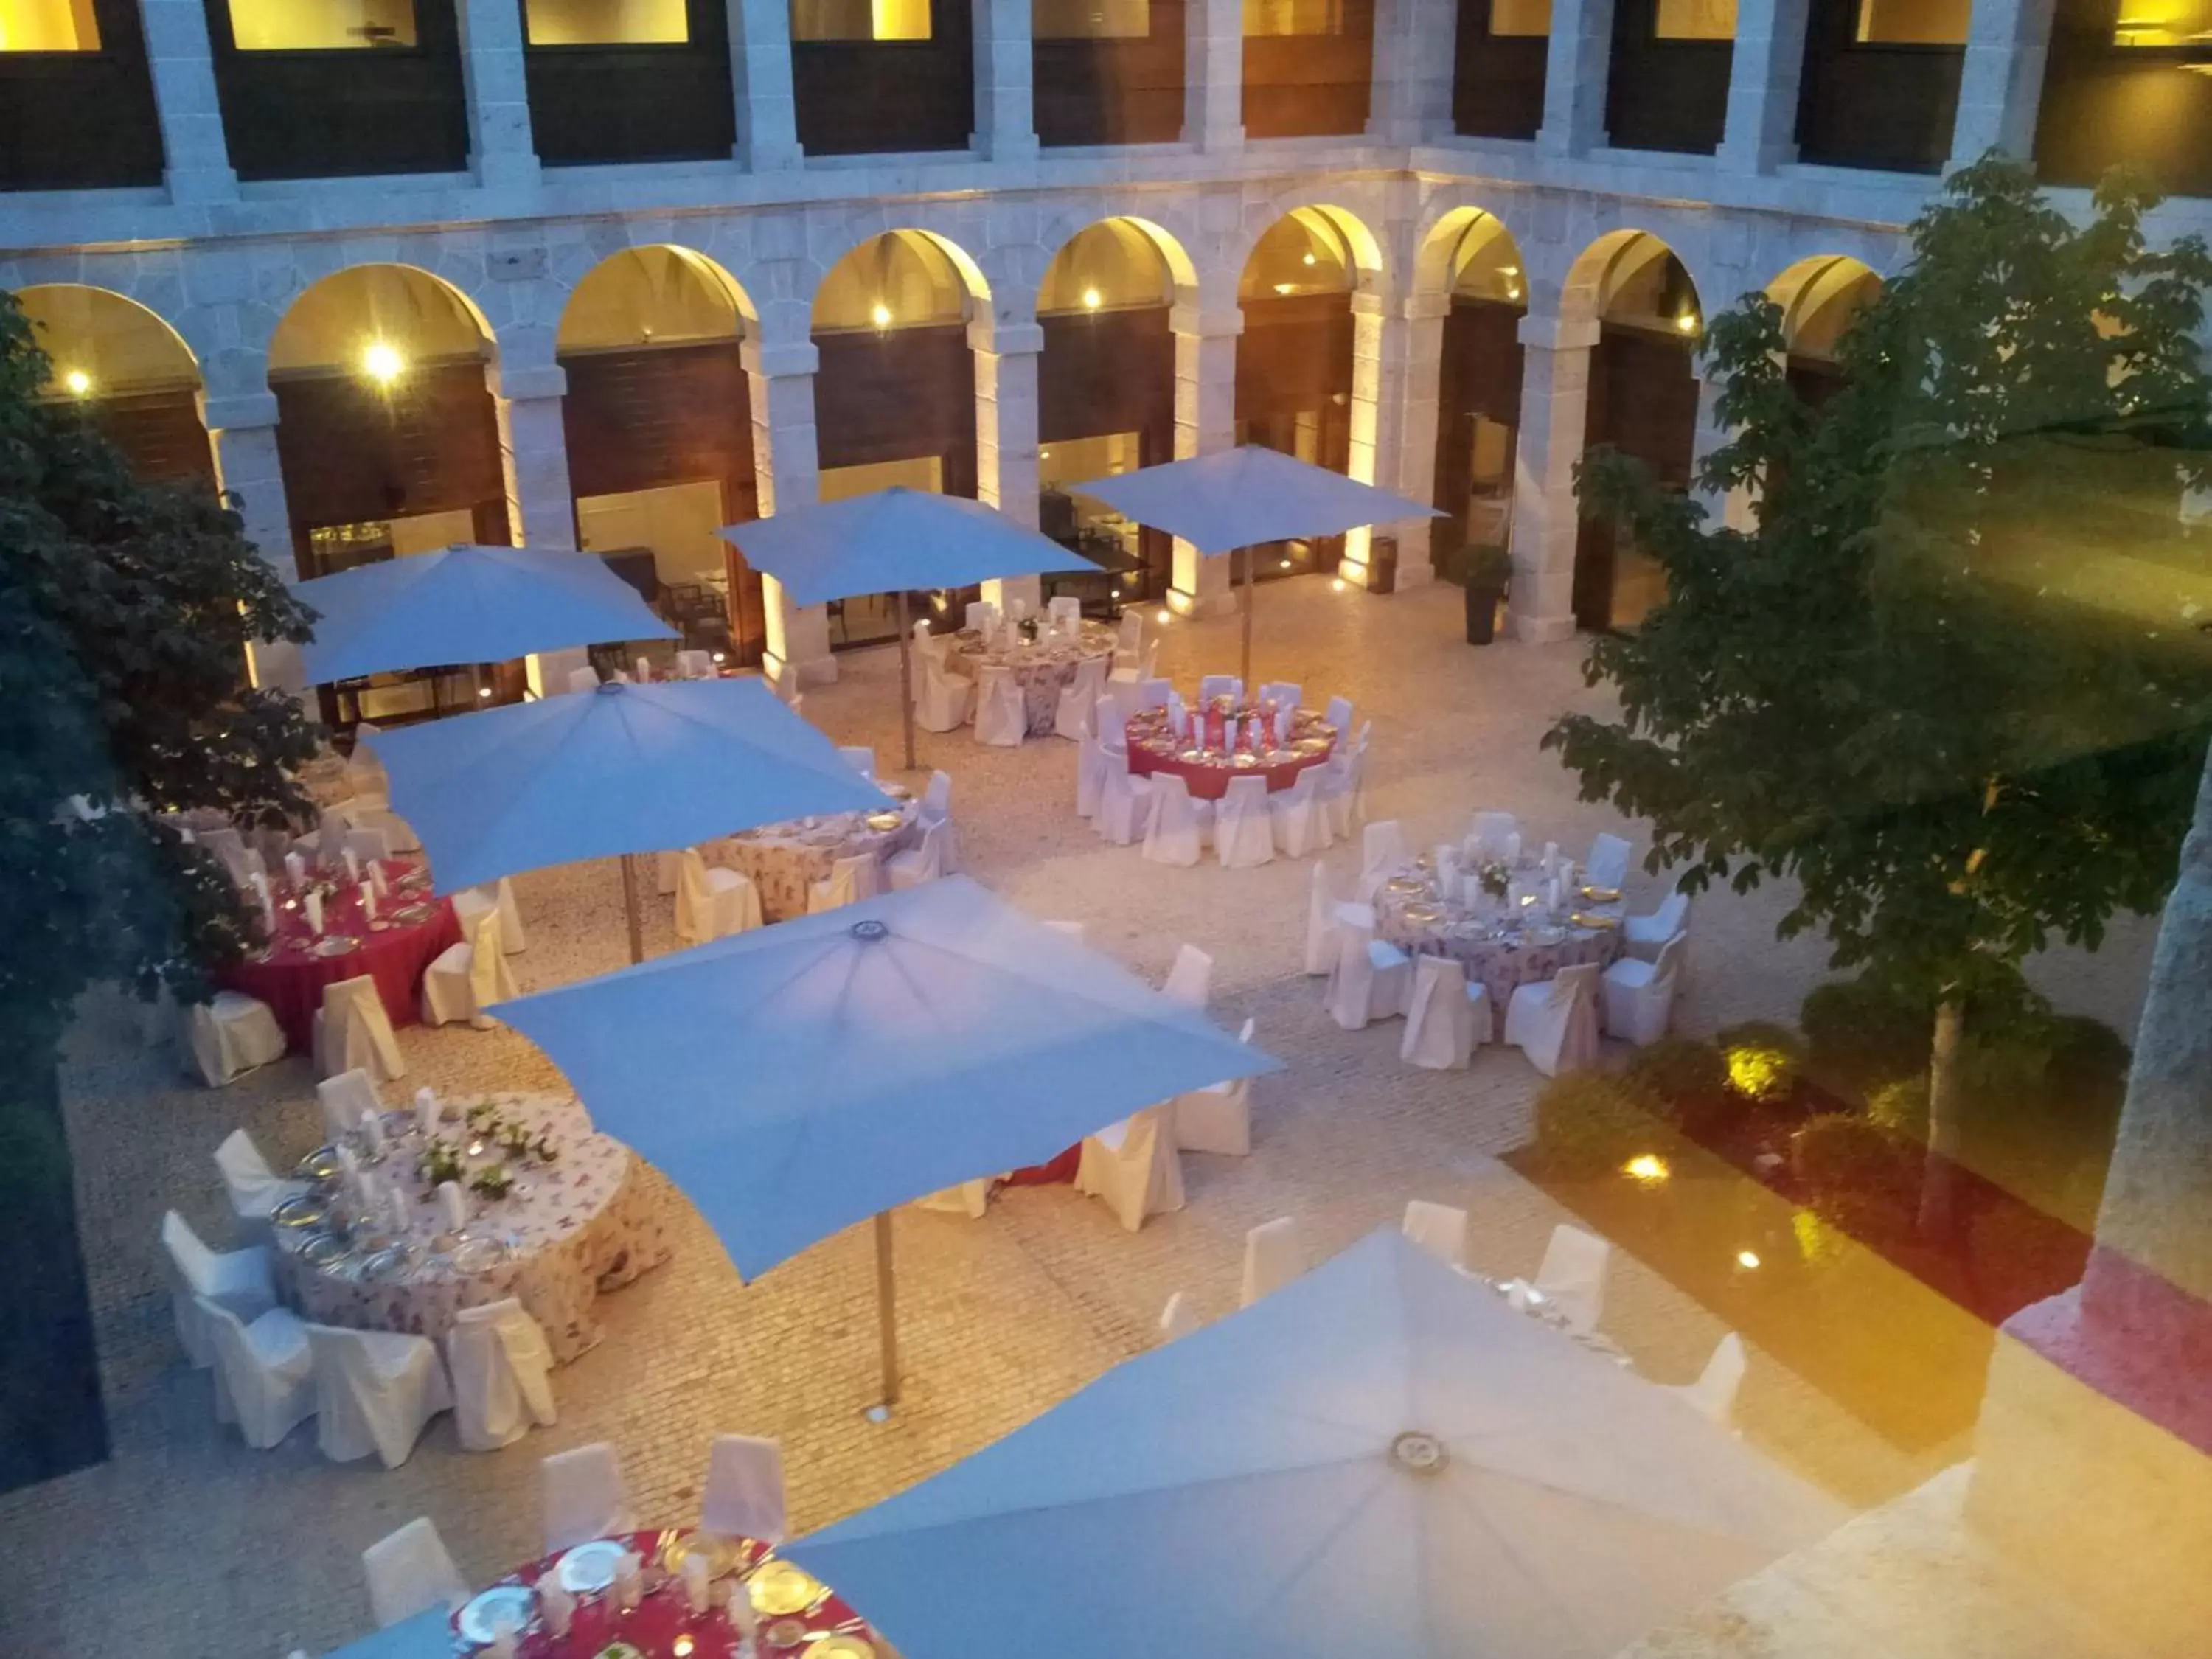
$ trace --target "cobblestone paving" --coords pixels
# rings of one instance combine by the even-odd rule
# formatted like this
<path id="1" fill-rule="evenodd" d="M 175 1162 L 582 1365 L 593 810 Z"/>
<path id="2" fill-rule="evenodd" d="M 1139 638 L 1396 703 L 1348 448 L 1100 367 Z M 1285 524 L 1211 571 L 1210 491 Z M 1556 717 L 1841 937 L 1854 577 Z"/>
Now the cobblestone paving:
<path id="1" fill-rule="evenodd" d="M 1419 1073 L 1397 1062 L 1395 1025 L 1345 1034 L 1326 1022 L 1297 964 L 1308 872 L 1303 862 L 1246 871 L 1165 869 L 1097 842 L 1073 812 L 1073 745 L 1047 738 L 1010 751 L 922 733 L 922 763 L 950 770 L 970 872 L 1037 915 L 1085 921 L 1093 944 L 1156 978 L 1184 939 L 1216 956 L 1216 1012 L 1225 1024 L 1256 1016 L 1259 1042 L 1288 1063 L 1255 1091 L 1255 1152 L 1244 1160 L 1188 1157 L 1188 1208 L 1130 1236 L 1068 1188 L 1012 1192 L 981 1222 L 907 1212 L 896 1222 L 906 1400 L 890 1424 L 872 1425 L 874 1303 L 866 1230 L 848 1231 L 744 1286 L 689 1207 L 672 1264 L 602 1301 L 606 1341 L 556 1376 L 562 1421 L 500 1454 L 462 1455 L 444 1419 L 402 1469 L 322 1462 L 305 1427 L 274 1452 L 252 1452 L 212 1421 L 209 1377 L 183 1365 L 155 1263 L 160 1213 L 173 1205 L 216 1243 L 228 1233 L 210 1152 L 239 1123 L 281 1162 L 319 1139 L 308 1064 L 295 1057 L 222 1091 L 188 1085 L 119 1000 L 91 999 L 73 1040 L 65 1084 L 115 1449 L 109 1464 L 0 1499 L 0 1654 L 271 1655 L 331 1647 L 367 1627 L 359 1550 L 415 1515 L 433 1516 L 472 1580 L 538 1553 L 537 1459 L 601 1437 L 618 1445 L 642 1517 L 659 1523 L 693 1516 L 710 1435 L 737 1430 L 783 1441 L 797 1528 L 813 1528 L 896 1491 L 1009 1431 L 1146 1345 L 1166 1295 L 1187 1290 L 1210 1318 L 1234 1309 L 1243 1230 L 1273 1215 L 1296 1214 L 1318 1254 L 1338 1249 L 1422 1196 L 1471 1208 L 1475 1264 L 1490 1272 L 1531 1272 L 1560 1209 L 1494 1158 L 1525 1139 L 1537 1077 L 1516 1052 L 1485 1049 L 1469 1074 Z M 1585 802 L 1535 740 L 1559 710 L 1603 704 L 1581 681 L 1577 647 L 1466 648 L 1452 589 L 1372 600 L 1311 580 L 1264 587 L 1256 619 L 1258 674 L 1301 678 L 1312 701 L 1345 693 L 1376 723 L 1370 816 L 1401 818 L 1414 846 L 1452 834 L 1476 806 L 1515 810 L 1529 832 L 1578 849 L 1614 816 Z M 1902 1455 L 1761 1352 L 1744 1396 L 1750 1438 L 1862 1504 L 1904 1491 L 1966 1449 Z M 1821 967 L 1816 944 L 1775 944 L 1773 892 L 1701 900 L 1680 1024 L 1693 1030 L 1754 1015 L 1789 1017 Z M 613 866 L 535 872 L 518 883 L 531 942 L 516 963 L 526 990 L 618 966 L 624 946 Z M 1605 1325 L 1651 1377 L 1686 1380 L 1722 1332 L 1713 1316 L 1631 1258 L 1617 1262 Z M 557 1073 L 516 1035 L 455 1028 L 403 1032 L 410 1087 L 557 1087 Z M 897 760 L 894 659 L 881 652 L 845 659 L 841 683 L 808 693 L 806 713 L 840 742 L 873 742 L 888 771 Z M 2150 927 L 2129 923 L 2096 958 L 2054 955 L 2036 974 L 2070 1006 L 2131 1025 Z M 1180 680 L 1234 664 L 1233 620 L 1170 627 L 1164 663 Z M 1639 872 L 1630 897 L 1646 908 L 1662 884 Z M 673 948 L 663 901 L 647 948 Z"/>

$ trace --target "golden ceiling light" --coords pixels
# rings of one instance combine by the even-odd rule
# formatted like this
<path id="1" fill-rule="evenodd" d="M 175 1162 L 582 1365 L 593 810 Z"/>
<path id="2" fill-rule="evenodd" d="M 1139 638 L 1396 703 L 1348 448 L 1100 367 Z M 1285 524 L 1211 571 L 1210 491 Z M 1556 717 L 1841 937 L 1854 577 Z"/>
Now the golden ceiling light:
<path id="1" fill-rule="evenodd" d="M 1097 310 L 1103 303 L 1103 296 L 1098 289 L 1094 287 L 1086 289 L 1081 296 L 1083 304 L 1086 309 Z"/>
<path id="2" fill-rule="evenodd" d="M 70 396 L 81 398 L 89 396 L 93 388 L 93 382 L 88 374 L 82 369 L 70 369 L 63 376 L 63 385 Z"/>
<path id="3" fill-rule="evenodd" d="M 400 352 L 387 342 L 379 340 L 370 343 L 362 354 L 362 368 L 366 376 L 380 386 L 389 386 L 404 373 L 405 362 Z"/>
<path id="4" fill-rule="evenodd" d="M 1305 266 L 1311 267 L 1317 265 L 1317 256 L 1309 250 L 1303 257 L 1303 263 Z"/>
<path id="5" fill-rule="evenodd" d="M 1676 325 L 1680 332 L 1692 334 L 1698 332 L 1701 323 L 1698 314 L 1695 311 L 1685 311 L 1676 319 Z"/>
<path id="6" fill-rule="evenodd" d="M 893 314 L 889 307 L 878 301 L 873 307 L 871 313 L 871 319 L 874 326 L 879 330 L 887 329 L 893 322 Z"/>
<path id="7" fill-rule="evenodd" d="M 1273 292 L 1279 295 L 1289 295 L 1294 291 L 1294 284 L 1287 281 L 1273 284 Z"/>

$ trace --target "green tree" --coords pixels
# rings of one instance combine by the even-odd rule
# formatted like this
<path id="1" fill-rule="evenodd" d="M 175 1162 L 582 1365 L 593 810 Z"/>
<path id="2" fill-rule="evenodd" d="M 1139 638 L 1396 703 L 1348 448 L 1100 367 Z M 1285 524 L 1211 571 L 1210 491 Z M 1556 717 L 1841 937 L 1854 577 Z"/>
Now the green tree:
<path id="1" fill-rule="evenodd" d="M 0 1166 L 6 1185 L 0 1244 L 15 1287 L 0 1329 L 0 1489 L 70 1467 L 101 1449 L 82 1273 L 56 1078 L 58 1048 L 79 993 L 99 981 L 127 982 L 149 997 L 164 982 L 188 999 L 205 994 L 207 970 L 237 955 L 248 934 L 246 908 L 217 861 L 149 811 L 212 806 L 240 819 L 274 821 L 307 806 L 293 777 L 319 738 L 293 699 L 244 683 L 248 642 L 306 640 L 309 617 L 242 536 L 240 518 L 212 497 L 140 483 L 80 409 L 40 398 L 49 368 L 15 299 L 0 292 Z"/>
<path id="2" fill-rule="evenodd" d="M 1912 258 L 1841 341 L 1844 386 L 1815 415 L 1787 382 L 1780 312 L 1761 295 L 1714 319 L 1705 351 L 1733 439 L 1701 466 L 1700 489 L 1755 496 L 1755 528 L 1728 530 L 1618 453 L 1594 453 L 1577 479 L 1586 510 L 1613 516 L 1666 569 L 1669 596 L 1634 635 L 1595 641 L 1586 673 L 1618 690 L 1620 718 L 1566 717 L 1547 735 L 1591 797 L 1655 822 L 1654 864 L 1680 864 L 1686 890 L 1787 877 L 1797 890 L 1779 932 L 1826 931 L 1834 961 L 1929 1011 L 1931 1147 L 1956 1153 L 1960 1037 L 2036 1007 L 2020 964 L 2055 938 L 2094 949 L 2115 910 L 2155 910 L 2172 876 L 2212 716 L 2212 650 L 2166 577 L 2208 564 L 2181 520 L 2184 488 L 2207 481 L 2207 384 L 2196 342 L 2212 258 L 2197 238 L 2153 252 L 2141 227 L 2156 197 L 2130 179 L 2109 180 L 2078 227 L 2042 200 L 2024 168 L 1990 158 L 1957 174 L 1911 228 Z M 1932 1231 L 1950 1222 L 1946 1159 L 1932 1159 L 1921 1220 Z"/>

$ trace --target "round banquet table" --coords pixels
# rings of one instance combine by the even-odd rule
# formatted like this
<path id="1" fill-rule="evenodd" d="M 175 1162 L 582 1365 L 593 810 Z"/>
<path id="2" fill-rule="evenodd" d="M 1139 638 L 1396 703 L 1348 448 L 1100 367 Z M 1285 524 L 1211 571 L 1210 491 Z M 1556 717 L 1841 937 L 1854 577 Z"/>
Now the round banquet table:
<path id="1" fill-rule="evenodd" d="M 359 886 L 339 879 L 324 902 L 325 939 L 351 939 L 354 948 L 326 955 L 310 929 L 299 889 L 272 876 L 271 895 L 276 905 L 276 933 L 264 952 L 227 967 L 217 976 L 222 986 L 253 996 L 270 1006 L 293 1051 L 306 1052 L 312 1047 L 313 1021 L 327 984 L 366 975 L 374 979 L 380 1001 L 394 1025 L 416 1023 L 418 987 L 426 968 L 441 951 L 460 940 L 460 931 L 449 901 L 431 898 L 427 878 L 405 859 L 382 862 L 392 890 L 379 905 L 380 927 L 365 917 Z M 409 904 L 427 907 L 428 914 L 412 922 L 398 921 L 397 913 Z"/>
<path id="2" fill-rule="evenodd" d="M 1464 966 L 1469 984 L 1482 983 L 1488 994 L 1496 1037 L 1502 1037 L 1507 1006 L 1518 986 L 1553 979 L 1561 969 L 1587 963 L 1610 964 L 1622 951 L 1619 903 L 1581 905 L 1573 914 L 1611 920 L 1614 927 L 1580 927 L 1565 916 L 1555 924 L 1530 924 L 1481 917 L 1458 902 L 1438 900 L 1423 872 L 1395 878 L 1376 895 L 1376 936 L 1412 955 L 1432 955 L 1456 959 Z"/>
<path id="3" fill-rule="evenodd" d="M 1075 640 L 1047 635 L 1031 642 L 1017 635 L 1001 642 L 987 644 L 980 635 L 963 629 L 956 635 L 948 665 L 972 680 L 984 666 L 1007 666 L 1023 689 L 1027 730 L 1030 736 L 1050 735 L 1056 728 L 1060 695 L 1073 683 L 1080 663 L 1088 659 L 1103 658 L 1110 661 L 1117 645 L 1117 632 L 1106 623 L 1085 620 Z"/>
<path id="4" fill-rule="evenodd" d="M 532 1595 L 516 1651 L 519 1659 L 597 1659 L 617 1643 L 626 1644 L 645 1659 L 732 1659 L 739 1633 L 727 1614 L 726 1600 L 733 1575 L 745 1581 L 759 1620 L 756 1650 L 766 1659 L 867 1659 L 887 1653 L 866 1622 L 836 1594 L 807 1577 L 757 1540 L 713 1540 L 690 1528 L 619 1534 L 611 1540 L 642 1558 L 641 1595 L 635 1607 L 623 1610 L 614 1588 L 578 1593 L 568 1632 L 554 1635 Z M 712 1582 L 708 1612 L 692 1613 L 677 1566 L 684 1554 L 703 1547 L 718 1570 Z M 527 1565 L 489 1588 L 481 1597 L 489 1607 L 502 1590 L 534 1589 L 541 1579 L 557 1571 L 565 1551 Z M 466 1605 L 453 1615 L 457 1653 L 480 1650 L 465 1634 L 470 1609 Z"/>
<path id="5" fill-rule="evenodd" d="M 918 805 L 902 785 L 879 781 L 878 787 L 895 799 L 896 823 L 891 823 L 891 809 L 842 813 L 769 824 L 708 843 L 701 849 L 707 865 L 738 870 L 752 881 L 762 903 L 763 921 L 772 923 L 806 915 L 811 884 L 828 878 L 839 859 L 872 856 L 878 863 L 919 843 Z"/>
<path id="6" fill-rule="evenodd" d="M 1185 740 L 1170 733 L 1166 709 L 1142 709 L 1127 719 L 1128 769 L 1133 777 L 1170 773 L 1184 777 L 1193 799 L 1221 799 L 1233 778 L 1246 775 L 1263 776 L 1271 793 L 1291 788 L 1302 771 L 1328 762 L 1338 735 L 1323 714 L 1301 708 L 1294 713 L 1290 746 L 1279 749 L 1267 745 L 1255 754 L 1249 744 L 1249 719 L 1256 712 L 1272 731 L 1273 714 L 1270 707 L 1236 711 L 1232 737 L 1230 720 L 1216 708 L 1190 715 L 1194 726 L 1202 720 L 1205 730 Z"/>
<path id="7" fill-rule="evenodd" d="M 505 1161 L 515 1182 L 507 1195 L 495 1200 L 470 1191 L 466 1237 L 493 1239 L 504 1247 L 497 1260 L 481 1265 L 455 1257 L 418 1163 L 424 1145 L 406 1112 L 386 1115 L 392 1131 L 383 1161 L 369 1167 L 381 1185 L 407 1195 L 410 1220 L 403 1241 L 416 1259 L 389 1275 L 364 1276 L 363 1261 L 394 1237 L 383 1220 L 356 1228 L 350 1254 L 326 1266 L 314 1266 L 302 1248 L 322 1228 L 275 1225 L 276 1281 L 282 1298 L 303 1317 L 316 1322 L 443 1338 L 459 1310 L 514 1297 L 544 1328 L 556 1362 L 566 1364 L 595 1346 L 602 1334 L 592 1308 L 599 1291 L 618 1287 L 667 1259 L 672 1221 L 666 1188 L 643 1177 L 637 1159 L 624 1145 L 593 1131 L 583 1107 L 571 1097 L 504 1094 L 487 1097 L 504 1118 L 548 1139 L 556 1157 L 549 1163 L 533 1152 L 514 1159 L 494 1146 L 466 1157 L 469 1174 Z M 465 1117 L 471 1098 L 446 1099 L 439 1134 L 465 1148 L 478 1139 Z"/>

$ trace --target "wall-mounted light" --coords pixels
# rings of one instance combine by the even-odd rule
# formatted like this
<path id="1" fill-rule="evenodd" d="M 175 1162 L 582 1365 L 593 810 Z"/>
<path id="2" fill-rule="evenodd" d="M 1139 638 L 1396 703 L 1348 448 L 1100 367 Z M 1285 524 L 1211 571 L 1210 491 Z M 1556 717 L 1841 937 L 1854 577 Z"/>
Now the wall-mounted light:
<path id="1" fill-rule="evenodd" d="M 1289 295 L 1294 291 L 1294 283 L 1285 282 L 1273 284 L 1273 292 L 1279 295 Z"/>
<path id="2" fill-rule="evenodd" d="M 404 360 L 398 349 L 387 343 L 379 340 L 369 344 L 363 352 L 362 364 L 363 374 L 380 386 L 389 386 L 401 376 L 405 368 Z"/>
<path id="3" fill-rule="evenodd" d="M 73 369 L 67 372 L 63 378 L 63 385 L 71 396 L 81 398 L 88 397 L 93 389 L 93 382 L 88 374 L 82 369 Z"/>
<path id="4" fill-rule="evenodd" d="M 1317 256 L 1309 250 L 1303 257 L 1303 264 L 1308 267 L 1315 267 L 1317 264 Z"/>
<path id="5" fill-rule="evenodd" d="M 1676 325 L 1680 331 L 1686 334 L 1695 334 L 1700 327 L 1700 320 L 1697 313 L 1692 309 L 1682 313 L 1676 319 Z"/>
<path id="6" fill-rule="evenodd" d="M 1286 570 L 1293 568 L 1293 561 L 1287 557 L 1280 560 L 1280 568 Z"/>
<path id="7" fill-rule="evenodd" d="M 1088 288 L 1084 292 L 1081 297 L 1083 304 L 1086 309 L 1094 310 L 1099 308 L 1103 302 L 1103 296 L 1097 288 Z"/>
<path id="8" fill-rule="evenodd" d="M 873 307 L 871 315 L 872 323 L 878 330 L 887 329 L 893 322 L 893 314 L 887 306 L 879 302 Z"/>

